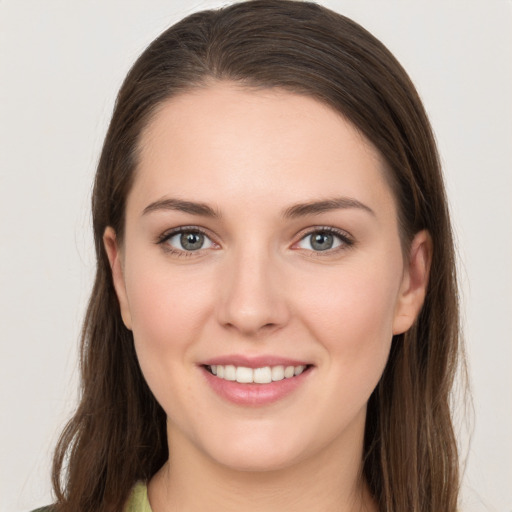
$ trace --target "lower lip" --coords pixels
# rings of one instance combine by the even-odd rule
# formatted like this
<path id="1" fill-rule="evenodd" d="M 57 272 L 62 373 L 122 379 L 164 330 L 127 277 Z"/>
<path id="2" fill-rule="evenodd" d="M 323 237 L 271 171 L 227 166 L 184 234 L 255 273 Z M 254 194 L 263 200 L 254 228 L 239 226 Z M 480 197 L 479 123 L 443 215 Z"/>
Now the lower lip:
<path id="1" fill-rule="evenodd" d="M 247 384 L 239 383 L 235 381 L 230 381 L 217 377 L 209 372 L 206 368 L 202 367 L 202 370 L 208 383 L 214 391 L 222 398 L 237 405 L 250 406 L 261 406 L 277 402 L 290 394 L 303 384 L 308 377 L 311 371 L 311 367 L 309 367 L 301 374 L 294 377 L 272 382 L 267 384 L 257 384 L 253 383 Z"/>

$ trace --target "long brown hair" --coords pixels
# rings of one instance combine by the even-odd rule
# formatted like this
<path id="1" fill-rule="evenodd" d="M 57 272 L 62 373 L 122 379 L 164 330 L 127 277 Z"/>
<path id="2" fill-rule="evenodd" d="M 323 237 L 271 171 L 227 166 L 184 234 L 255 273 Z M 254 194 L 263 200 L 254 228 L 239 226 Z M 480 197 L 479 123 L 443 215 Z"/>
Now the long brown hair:
<path id="1" fill-rule="evenodd" d="M 131 332 L 123 325 L 102 238 L 106 227 L 111 225 L 122 240 L 125 204 L 137 167 L 140 134 L 162 102 L 176 94 L 219 80 L 235 81 L 249 87 L 275 87 L 316 98 L 342 114 L 357 127 L 385 158 L 397 203 L 403 246 L 407 247 L 414 234 L 423 229 L 430 231 L 434 246 L 429 285 L 424 305 L 414 326 L 406 334 L 395 336 L 386 369 L 368 404 L 363 461 L 364 476 L 382 512 L 455 512 L 459 485 L 458 458 L 449 405 L 449 399 L 460 350 L 457 293 L 453 242 L 438 154 L 429 121 L 417 93 L 405 71 L 383 44 L 355 22 L 313 3 L 284 0 L 257 0 L 234 4 L 223 9 L 192 14 L 163 33 L 141 55 L 128 74 L 119 93 L 98 166 L 92 201 L 93 221 L 97 261 L 96 277 L 83 328 L 81 351 L 82 386 L 79 407 L 61 435 L 55 454 L 52 478 L 59 512 L 120 511 L 135 481 L 150 479 L 168 458 L 164 412 L 145 383 L 137 361 Z"/>

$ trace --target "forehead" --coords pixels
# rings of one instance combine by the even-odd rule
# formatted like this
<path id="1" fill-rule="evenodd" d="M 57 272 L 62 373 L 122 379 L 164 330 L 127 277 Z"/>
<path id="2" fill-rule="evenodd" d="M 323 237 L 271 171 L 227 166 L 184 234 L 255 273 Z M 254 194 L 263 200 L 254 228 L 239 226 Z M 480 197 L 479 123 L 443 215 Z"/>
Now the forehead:
<path id="1" fill-rule="evenodd" d="M 263 201 L 271 196 L 275 202 L 293 202 L 303 200 L 305 195 L 318 199 L 335 194 L 357 195 L 366 200 L 384 199 L 389 202 L 391 191 L 387 185 L 385 164 L 377 150 L 354 126 L 333 109 L 310 97 L 275 89 L 248 89 L 229 83 L 219 83 L 203 88 L 199 88 L 172 98 L 162 104 L 141 136 L 139 158 L 134 188 L 138 195 L 157 197 L 166 194 L 189 196 L 193 193 L 195 199 L 209 202 L 215 199 L 240 197 Z"/>

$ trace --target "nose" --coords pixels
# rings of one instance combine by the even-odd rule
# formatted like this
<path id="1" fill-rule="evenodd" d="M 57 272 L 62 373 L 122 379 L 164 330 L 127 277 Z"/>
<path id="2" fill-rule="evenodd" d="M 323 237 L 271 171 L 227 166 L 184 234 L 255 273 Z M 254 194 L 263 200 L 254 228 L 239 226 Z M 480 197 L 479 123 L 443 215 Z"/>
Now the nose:
<path id="1" fill-rule="evenodd" d="M 218 305 L 218 321 L 226 328 L 237 331 L 244 336 L 255 337 L 278 330 L 288 323 L 290 314 L 281 272 L 277 263 L 267 251 L 252 250 L 235 255 L 227 261 L 223 274 Z"/>

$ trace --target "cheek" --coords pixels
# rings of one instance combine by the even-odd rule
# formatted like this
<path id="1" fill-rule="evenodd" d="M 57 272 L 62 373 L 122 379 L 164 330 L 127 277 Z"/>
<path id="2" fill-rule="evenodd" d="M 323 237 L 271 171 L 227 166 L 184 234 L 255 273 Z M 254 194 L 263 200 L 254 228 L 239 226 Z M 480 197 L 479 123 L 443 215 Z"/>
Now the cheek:
<path id="1" fill-rule="evenodd" d="M 211 292 L 210 280 L 202 273 L 200 268 L 195 271 L 189 269 L 185 271 L 174 268 L 164 262 L 149 259 L 143 264 L 137 264 L 135 257 L 131 266 L 127 265 L 126 271 L 127 294 L 134 327 L 134 333 L 159 335 L 150 337 L 156 341 L 161 340 L 168 346 L 170 339 L 187 341 L 185 334 L 193 335 L 195 330 L 201 326 L 201 320 L 207 315 Z"/>
<path id="2" fill-rule="evenodd" d="M 363 387 L 362 392 L 367 394 L 371 392 L 378 381 L 386 364 L 391 344 L 394 313 L 400 282 L 401 266 L 395 265 L 383 270 L 375 266 L 368 266 L 352 269 L 348 272 L 333 273 L 325 282 L 328 287 L 328 293 L 320 287 L 304 301 L 303 317 L 316 339 L 322 344 L 336 379 L 355 388 Z"/>
<path id="3" fill-rule="evenodd" d="M 146 259 L 147 263 L 141 264 L 134 258 L 126 267 L 126 283 L 135 347 L 142 371 L 151 389 L 161 403 L 163 391 L 173 379 L 185 381 L 187 377 L 184 373 L 194 367 L 189 364 L 193 359 L 194 340 L 199 339 L 208 319 L 211 315 L 211 287 L 206 286 L 208 282 L 202 275 L 191 275 L 190 271 L 171 270 L 168 265 Z"/>

